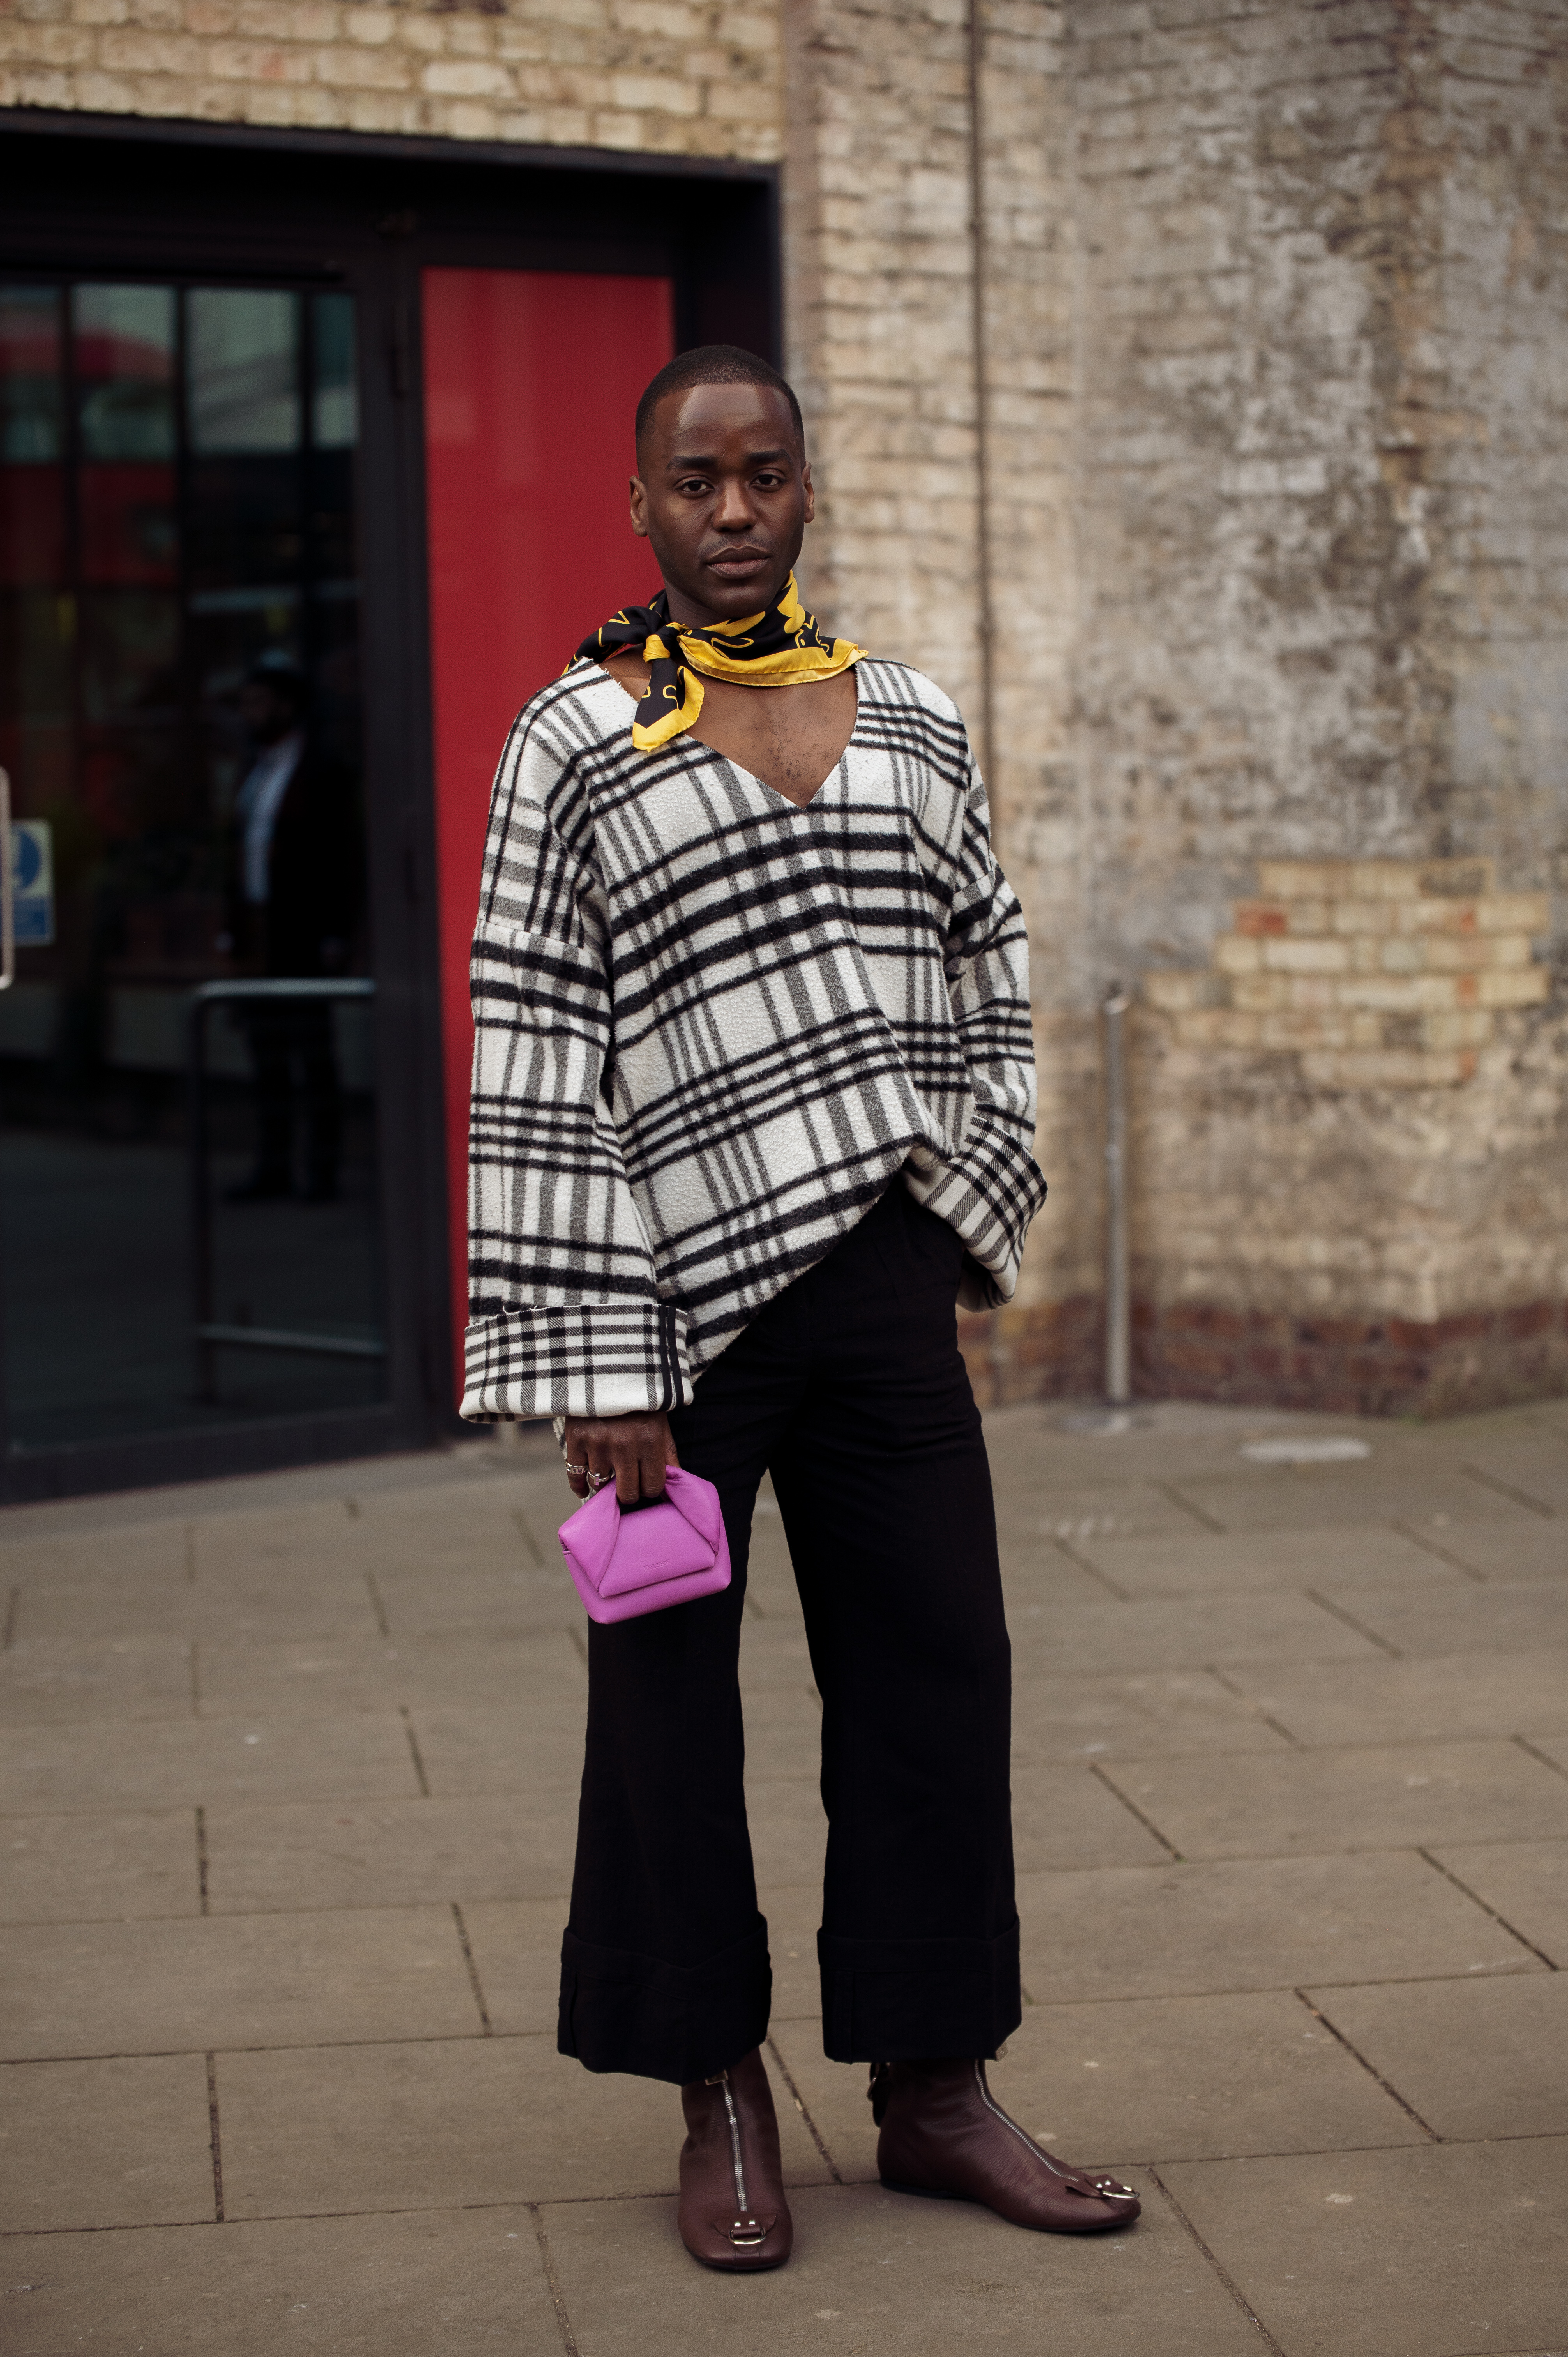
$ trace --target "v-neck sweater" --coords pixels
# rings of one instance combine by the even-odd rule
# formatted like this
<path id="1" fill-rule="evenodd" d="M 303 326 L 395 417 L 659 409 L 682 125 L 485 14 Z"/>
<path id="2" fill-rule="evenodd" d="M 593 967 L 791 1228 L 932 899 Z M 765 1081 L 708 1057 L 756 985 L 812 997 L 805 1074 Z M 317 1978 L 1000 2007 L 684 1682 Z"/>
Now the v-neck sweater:
<path id="1" fill-rule="evenodd" d="M 580 662 L 526 705 L 511 728 L 495 778 L 470 979 L 476 1034 L 470 1127 L 470 1297 L 463 1415 L 476 1421 L 667 1409 L 691 1401 L 693 1383 L 769 1299 L 823 1256 L 897 1178 L 967 1246 L 961 1304 L 992 1308 L 1014 1294 L 1025 1235 L 1046 1191 L 1032 1153 L 1035 1088 L 1026 934 L 1019 905 L 993 857 L 984 791 L 957 707 L 928 677 L 895 661 L 861 659 L 854 729 L 831 776 L 803 807 L 685 733 L 652 754 L 633 748 L 627 692 L 596 663 Z"/>

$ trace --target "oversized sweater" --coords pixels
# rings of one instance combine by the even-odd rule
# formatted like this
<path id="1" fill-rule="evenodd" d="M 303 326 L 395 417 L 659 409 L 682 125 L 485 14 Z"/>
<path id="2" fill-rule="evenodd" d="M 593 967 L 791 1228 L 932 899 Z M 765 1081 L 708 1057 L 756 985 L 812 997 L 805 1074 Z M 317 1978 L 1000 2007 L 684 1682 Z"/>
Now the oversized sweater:
<path id="1" fill-rule="evenodd" d="M 510 731 L 495 780 L 470 980 L 476 1034 L 470 1133 L 470 1301 L 464 1415 L 477 1421 L 662 1409 L 691 1401 L 693 1383 L 770 1298 L 824 1255 L 897 1178 L 967 1245 L 961 1302 L 979 1308 L 1008 1299 L 1045 1183 L 1031 1156 L 1036 1093 L 1022 913 L 991 852 L 984 791 L 956 706 L 930 680 L 902 663 L 864 658 L 854 734 L 832 773 L 804 809 L 686 733 L 651 755 L 633 749 L 630 698 L 597 664 L 581 662 L 526 705 Z"/>

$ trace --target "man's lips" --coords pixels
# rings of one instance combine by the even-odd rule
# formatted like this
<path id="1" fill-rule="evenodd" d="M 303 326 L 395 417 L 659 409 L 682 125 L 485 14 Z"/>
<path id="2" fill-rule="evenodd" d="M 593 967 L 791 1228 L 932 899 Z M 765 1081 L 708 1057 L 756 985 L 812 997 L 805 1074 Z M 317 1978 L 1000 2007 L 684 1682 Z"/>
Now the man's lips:
<path id="1" fill-rule="evenodd" d="M 770 552 L 751 548 L 724 548 L 703 559 L 708 569 L 740 572 L 753 570 L 770 562 Z"/>

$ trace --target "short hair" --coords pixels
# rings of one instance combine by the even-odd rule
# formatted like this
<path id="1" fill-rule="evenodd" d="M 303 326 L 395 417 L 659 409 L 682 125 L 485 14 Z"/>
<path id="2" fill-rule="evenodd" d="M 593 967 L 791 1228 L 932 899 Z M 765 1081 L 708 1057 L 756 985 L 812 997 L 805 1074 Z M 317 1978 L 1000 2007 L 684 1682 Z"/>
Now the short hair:
<path id="1" fill-rule="evenodd" d="M 784 395 L 797 437 L 804 444 L 803 420 L 799 400 L 786 379 L 762 357 L 730 343 L 699 346 L 677 355 L 657 373 L 641 394 L 636 413 L 635 439 L 639 455 L 645 446 L 658 405 L 666 396 L 710 384 L 746 384 L 769 388 Z"/>

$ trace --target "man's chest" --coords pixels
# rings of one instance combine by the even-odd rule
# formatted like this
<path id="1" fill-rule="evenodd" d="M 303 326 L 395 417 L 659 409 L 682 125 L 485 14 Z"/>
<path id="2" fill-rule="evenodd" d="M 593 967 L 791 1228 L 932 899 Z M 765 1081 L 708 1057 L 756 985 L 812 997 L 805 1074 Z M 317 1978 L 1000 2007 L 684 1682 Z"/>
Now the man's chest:
<path id="1" fill-rule="evenodd" d="M 792 687 L 762 688 L 703 679 L 702 711 L 687 734 L 802 809 L 832 774 L 854 735 L 858 697 L 854 673 L 847 671 L 829 679 Z M 647 666 L 634 654 L 616 656 L 606 667 L 629 696 L 639 696 L 648 676 Z"/>

